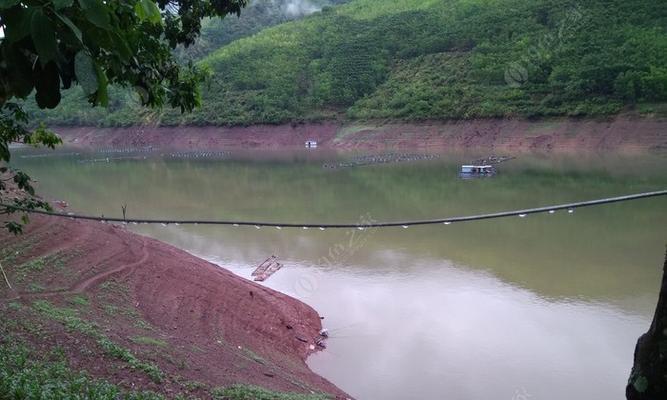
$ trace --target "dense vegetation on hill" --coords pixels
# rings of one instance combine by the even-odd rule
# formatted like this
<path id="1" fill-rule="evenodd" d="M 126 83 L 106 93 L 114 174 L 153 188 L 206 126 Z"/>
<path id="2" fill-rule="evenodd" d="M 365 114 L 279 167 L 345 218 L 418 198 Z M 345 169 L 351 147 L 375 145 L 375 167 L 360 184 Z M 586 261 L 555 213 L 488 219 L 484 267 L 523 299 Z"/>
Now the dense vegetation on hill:
<path id="1" fill-rule="evenodd" d="M 593 116 L 617 113 L 626 107 L 638 105 L 645 111 L 652 104 L 667 101 L 667 7 L 657 7 L 653 0 L 475 0 L 353 0 L 347 4 L 325 9 L 301 20 L 284 23 L 226 45 L 200 61 L 213 73 L 204 93 L 203 108 L 186 116 L 170 110 L 159 112 L 143 111 L 133 96 L 119 90 L 112 92 L 109 111 L 86 109 L 76 94 L 69 95 L 60 109 L 43 115 L 48 123 L 126 125 L 141 122 L 168 124 L 238 124 L 271 123 L 326 118 L 343 113 L 350 118 L 440 119 L 490 117 Z"/>
<path id="2" fill-rule="evenodd" d="M 296 19 L 320 10 L 324 7 L 345 3 L 350 0 L 252 0 L 249 5 L 244 8 L 240 16 L 229 16 L 223 19 L 207 19 L 202 22 L 201 36 L 197 39 L 195 43 L 187 48 L 180 46 L 176 51 L 177 56 L 184 61 L 196 61 L 225 45 L 235 40 L 257 33 L 263 29 Z"/>

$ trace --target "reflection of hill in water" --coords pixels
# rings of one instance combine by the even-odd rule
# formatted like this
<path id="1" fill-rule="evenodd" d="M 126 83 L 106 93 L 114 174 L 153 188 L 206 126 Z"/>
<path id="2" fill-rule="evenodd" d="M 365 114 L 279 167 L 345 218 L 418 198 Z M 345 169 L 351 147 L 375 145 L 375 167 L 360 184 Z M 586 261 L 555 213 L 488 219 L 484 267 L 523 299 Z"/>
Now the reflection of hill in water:
<path id="1" fill-rule="evenodd" d="M 128 216 L 203 218 L 230 218 L 281 221 L 354 222 L 367 213 L 376 220 L 444 217 L 569 202 L 667 188 L 666 161 L 660 158 L 637 159 L 569 158 L 518 159 L 502 165 L 500 174 L 493 179 L 463 182 L 457 178 L 458 161 L 441 160 L 325 171 L 316 157 L 295 155 L 256 163 L 246 160 L 214 162 L 178 161 L 119 162 L 101 165 L 82 165 L 67 159 L 20 160 L 23 167 L 42 181 L 40 189 L 51 197 L 68 200 L 74 209 L 97 214 L 120 215 L 120 204 L 128 203 Z M 525 287 L 545 297 L 573 297 L 622 303 L 643 293 L 655 293 L 667 225 L 666 200 L 659 198 L 577 211 L 574 215 L 561 214 L 421 228 L 381 230 L 369 236 L 365 244 L 339 264 L 362 271 L 392 268 L 419 274 L 416 268 L 438 268 L 440 259 L 477 269 L 487 270 L 507 282 Z M 202 255 L 224 255 L 250 265 L 274 252 L 283 259 L 315 264 L 336 244 L 349 242 L 349 232 L 195 227 L 150 227 L 145 232 Z"/>

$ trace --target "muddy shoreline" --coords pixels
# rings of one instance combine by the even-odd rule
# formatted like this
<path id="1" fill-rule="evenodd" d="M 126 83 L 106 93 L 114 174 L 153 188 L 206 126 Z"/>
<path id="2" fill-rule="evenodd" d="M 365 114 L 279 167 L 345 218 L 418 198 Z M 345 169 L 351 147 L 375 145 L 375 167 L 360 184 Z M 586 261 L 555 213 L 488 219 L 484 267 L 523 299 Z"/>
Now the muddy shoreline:
<path id="1" fill-rule="evenodd" d="M 363 122 L 347 123 L 332 122 L 274 125 L 262 125 L 243 127 L 226 127 L 204 126 L 103 128 L 89 127 L 58 127 L 52 128 L 63 137 L 65 145 L 86 149 L 115 148 L 137 148 L 152 146 L 167 149 L 212 151 L 239 148 L 276 149 L 294 147 L 303 147 L 307 140 L 317 141 L 319 147 L 341 150 L 378 150 L 411 149 L 490 151 L 501 153 L 543 152 L 552 153 L 602 152 L 633 153 L 667 150 L 667 119 L 620 116 L 602 120 L 593 120 L 558 118 L 534 121 L 514 119 L 414 122 Z"/>
<path id="2" fill-rule="evenodd" d="M 240 384 L 255 385 L 278 391 L 307 393 L 322 392 L 342 399 L 350 397 L 334 385 L 311 371 L 305 363 L 306 357 L 315 351 L 322 323 L 316 311 L 298 300 L 237 276 L 229 271 L 162 242 L 130 232 L 123 226 L 33 215 L 24 235 L 14 237 L 4 230 L 0 231 L 0 240 L 3 244 L 3 265 L 14 288 L 0 287 L 0 306 L 7 321 L 18 321 L 34 328 L 23 331 L 15 327 L 6 332 L 31 344 L 31 348 L 46 351 L 45 346 L 55 344 L 63 348 L 72 368 L 132 389 L 150 390 L 170 396 L 178 392 L 183 378 L 212 388 Z M 84 298 L 86 303 L 76 312 L 81 318 L 103 329 L 103 334 L 114 342 L 129 349 L 141 359 L 156 364 L 167 378 L 157 385 L 141 373 L 127 368 L 100 350 L 88 335 L 67 329 L 59 321 L 34 315 L 35 301 L 47 301 L 55 306 L 71 310 L 74 300 Z M 49 267 L 25 269 L 40 262 Z M 204 389 L 197 389 L 199 397 L 208 398 Z M 40 325 L 37 336 L 32 333 L 36 324 Z M 23 305 L 6 308 L 9 303 Z M 0 323 L 0 334 L 6 328 Z"/>

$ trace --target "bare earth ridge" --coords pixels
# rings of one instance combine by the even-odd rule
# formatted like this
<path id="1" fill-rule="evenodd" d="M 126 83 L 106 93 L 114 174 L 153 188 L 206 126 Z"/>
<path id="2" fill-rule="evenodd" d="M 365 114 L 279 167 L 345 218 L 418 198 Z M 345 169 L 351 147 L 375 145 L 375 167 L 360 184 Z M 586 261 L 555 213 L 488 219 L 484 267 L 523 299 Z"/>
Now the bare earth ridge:
<path id="1" fill-rule="evenodd" d="M 369 122 L 343 123 L 332 122 L 240 127 L 135 127 L 123 128 L 61 127 L 55 129 L 63 138 L 67 145 L 90 149 L 114 147 L 120 148 L 150 146 L 182 150 L 221 150 L 235 148 L 280 148 L 294 146 L 302 147 L 306 140 L 316 140 L 320 146 L 338 149 L 430 149 L 477 150 L 518 153 L 523 152 L 573 152 L 588 151 L 641 152 L 667 149 L 667 119 L 625 116 L 597 120 L 583 119 L 554 119 L 534 121 L 516 119 L 418 122 L 413 123 L 395 122 Z"/>

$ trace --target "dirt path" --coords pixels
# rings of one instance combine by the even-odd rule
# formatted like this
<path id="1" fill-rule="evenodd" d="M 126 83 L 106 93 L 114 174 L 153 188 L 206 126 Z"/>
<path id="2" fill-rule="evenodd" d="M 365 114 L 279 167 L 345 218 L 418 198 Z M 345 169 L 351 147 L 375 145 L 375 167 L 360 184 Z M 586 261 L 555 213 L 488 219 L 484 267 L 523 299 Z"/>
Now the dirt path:
<path id="1" fill-rule="evenodd" d="M 134 262 L 127 264 L 122 264 L 117 267 L 100 273 L 86 279 L 78 282 L 68 289 L 62 290 L 43 291 L 35 292 L 19 292 L 17 296 L 8 300 L 43 298 L 55 296 L 68 295 L 73 295 L 82 294 L 91 288 L 100 284 L 116 274 L 126 271 L 130 274 L 133 269 L 143 264 L 149 259 L 150 255 L 147 249 L 144 237 L 140 238 L 142 245 L 142 255 L 140 259 Z M 66 243 L 61 245 L 49 254 L 54 254 L 71 247 L 75 246 L 75 243 Z"/>
<path id="2" fill-rule="evenodd" d="M 81 282 L 76 284 L 71 290 L 71 293 L 81 293 L 92 287 L 97 285 L 108 279 L 110 277 L 121 272 L 128 271 L 131 273 L 133 269 L 145 263 L 149 259 L 150 255 L 147 248 L 145 238 L 140 238 L 142 245 L 142 255 L 140 259 L 134 262 L 127 264 L 122 264 L 116 268 L 111 269 L 96 275 Z"/>

